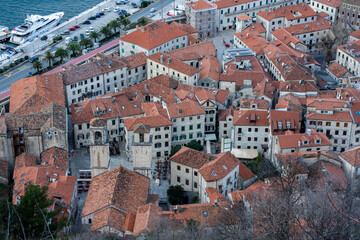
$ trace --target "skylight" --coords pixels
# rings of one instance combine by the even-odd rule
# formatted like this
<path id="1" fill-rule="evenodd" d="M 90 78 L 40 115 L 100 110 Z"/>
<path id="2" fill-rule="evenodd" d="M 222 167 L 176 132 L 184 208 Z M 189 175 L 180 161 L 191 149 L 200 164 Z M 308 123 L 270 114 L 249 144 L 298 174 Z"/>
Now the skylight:
<path id="1" fill-rule="evenodd" d="M 135 104 L 134 107 L 137 108 L 137 104 Z"/>
<path id="2" fill-rule="evenodd" d="M 125 108 L 126 107 L 122 106 L 122 109 L 125 110 Z"/>
<path id="3" fill-rule="evenodd" d="M 209 214 L 205 211 L 206 212 L 203 212 L 204 217 L 207 217 L 208 215 Z"/>
<path id="4" fill-rule="evenodd" d="M 227 168 L 224 164 L 223 167 L 226 171 L 227 169 Z"/>
<path id="5" fill-rule="evenodd" d="M 212 173 L 215 177 L 216 175 L 215 171 L 212 171 Z"/>

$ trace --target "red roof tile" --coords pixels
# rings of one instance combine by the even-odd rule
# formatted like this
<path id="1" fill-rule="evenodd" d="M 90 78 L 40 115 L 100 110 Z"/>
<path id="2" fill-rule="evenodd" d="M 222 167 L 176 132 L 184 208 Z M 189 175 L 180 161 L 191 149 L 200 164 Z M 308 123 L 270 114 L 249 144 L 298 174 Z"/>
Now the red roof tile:
<path id="1" fill-rule="evenodd" d="M 199 63 L 201 69 L 200 74 L 200 80 L 206 78 L 211 78 L 212 80 L 219 81 L 219 77 L 220 73 L 221 70 L 219 61 L 217 57 L 210 56 L 202 59 Z"/>
<path id="2" fill-rule="evenodd" d="M 201 10 L 210 8 L 214 8 L 215 7 L 208 2 L 204 0 L 197 0 L 199 1 L 191 2 L 187 2 L 186 4 L 191 8 L 195 10 Z"/>
<path id="3" fill-rule="evenodd" d="M 182 36 L 186 36 L 188 34 L 182 30 L 178 28 L 172 28 L 170 25 L 160 21 L 155 21 L 144 26 L 120 38 L 120 40 L 134 44 L 146 49 L 150 50 L 167 42 L 171 40 Z"/>
<path id="4" fill-rule="evenodd" d="M 348 74 L 348 70 L 344 67 L 336 62 L 334 62 L 327 67 L 327 70 L 332 73 L 335 77 L 340 78 L 346 74 L 347 72 Z"/>
<path id="5" fill-rule="evenodd" d="M 211 181 L 215 181 L 223 178 L 228 174 L 235 168 L 239 166 L 239 161 L 234 155 L 229 152 L 222 152 L 224 153 L 217 154 L 215 159 L 203 165 L 199 170 L 199 172 L 204 179 L 208 182 Z"/>
<path id="6" fill-rule="evenodd" d="M 292 20 L 302 18 L 314 16 L 316 15 L 316 12 L 310 7 L 305 3 L 300 3 L 297 5 L 291 5 L 278 8 L 275 8 L 273 11 L 272 9 L 260 12 L 258 12 L 258 15 L 268 21 L 269 21 L 275 18 L 279 18 L 284 17 L 288 20 Z"/>
<path id="7" fill-rule="evenodd" d="M 124 119 L 124 123 L 128 131 L 133 131 L 135 126 L 139 124 L 143 124 L 148 125 L 152 128 L 164 126 L 171 126 L 172 124 L 172 122 L 167 118 L 161 115 L 156 115 L 154 116 L 147 116 L 132 118 L 128 118 Z"/>
<path id="8" fill-rule="evenodd" d="M 329 29 L 331 28 L 331 24 L 329 21 L 329 20 L 323 18 L 319 18 L 319 20 L 313 22 L 295 25 L 289 26 L 290 27 L 286 27 L 283 29 L 290 33 L 296 35 L 313 32 L 316 32 L 322 30 Z"/>
<path id="9" fill-rule="evenodd" d="M 236 110 L 235 112 L 234 110 L 234 115 L 233 124 L 237 126 L 269 126 L 269 120 L 268 118 L 269 114 L 267 111 L 255 110 Z"/>
<path id="10" fill-rule="evenodd" d="M 170 25 L 171 27 L 175 27 L 180 29 L 189 34 L 196 34 L 197 32 L 197 30 L 189 24 L 184 24 L 173 21 Z"/>
<path id="11" fill-rule="evenodd" d="M 288 128 L 287 127 L 287 122 L 290 122 L 290 128 L 291 130 L 297 132 L 295 133 L 299 133 L 300 129 L 300 113 L 294 112 L 284 111 L 274 110 L 270 110 L 270 123 L 271 131 L 272 135 L 283 135 Z M 279 122 L 283 123 L 281 124 L 282 128 L 279 128 Z"/>
<path id="12" fill-rule="evenodd" d="M 201 107 L 190 102 L 185 102 L 181 103 L 173 104 L 167 107 L 168 109 L 169 114 L 170 118 L 177 118 L 184 117 L 188 116 L 201 115 L 205 114 L 205 112 Z"/>
<path id="13" fill-rule="evenodd" d="M 255 176 L 248 167 L 247 167 L 242 163 L 240 161 L 239 170 L 239 176 L 245 181 L 246 181 L 254 177 L 255 177 Z"/>
<path id="14" fill-rule="evenodd" d="M 193 168 L 200 169 L 205 163 L 214 159 L 214 157 L 210 155 L 184 146 L 176 153 L 170 158 L 170 161 L 179 163 Z"/>
<path id="15" fill-rule="evenodd" d="M 269 43 L 269 41 L 267 40 L 262 36 L 256 32 L 245 32 L 243 33 L 235 33 L 234 36 L 238 38 L 242 42 L 249 48 L 253 51 L 256 52 L 257 55 L 260 55 L 264 53 L 264 49 Z"/>
<path id="16" fill-rule="evenodd" d="M 253 0 L 236 0 L 238 1 L 230 0 L 220 0 L 213 3 L 216 4 L 218 9 L 231 7 L 232 6 L 241 5 L 249 2 L 253 2 Z"/>
<path id="17" fill-rule="evenodd" d="M 350 149 L 341 153 L 340 152 L 340 157 L 341 157 L 351 165 L 354 167 L 360 166 L 360 147 L 357 147 Z"/>
<path id="18" fill-rule="evenodd" d="M 148 204 L 143 206 L 138 207 L 136 214 L 135 224 L 134 227 L 134 232 L 133 230 L 134 235 L 138 235 L 153 231 L 154 230 L 159 226 L 159 222 L 158 221 L 161 214 L 161 207 L 159 207 L 151 203 Z"/>
<path id="19" fill-rule="evenodd" d="M 307 133 L 299 134 L 287 134 L 280 136 L 278 136 L 278 140 L 280 147 L 280 148 L 284 149 L 288 148 L 307 147 L 317 147 L 328 146 L 332 146 L 332 142 L 328 139 L 324 133 L 316 132 L 316 130 L 312 129 L 311 128 L 311 133 L 310 137 Z M 315 141 L 320 139 L 320 143 L 318 145 Z M 304 145 L 304 141 L 308 141 L 308 144 Z M 299 145 L 300 142 L 300 147 Z"/>
<path id="20" fill-rule="evenodd" d="M 360 29 L 358 30 L 353 32 L 349 34 L 351 36 L 358 39 L 359 41 L 360 39 Z"/>

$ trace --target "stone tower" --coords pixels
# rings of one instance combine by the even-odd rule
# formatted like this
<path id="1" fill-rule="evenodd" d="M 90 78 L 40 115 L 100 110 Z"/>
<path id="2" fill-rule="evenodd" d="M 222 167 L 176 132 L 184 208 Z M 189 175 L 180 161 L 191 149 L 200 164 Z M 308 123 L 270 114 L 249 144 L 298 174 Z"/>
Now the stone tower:
<path id="1" fill-rule="evenodd" d="M 147 177 L 151 178 L 152 162 L 152 136 L 150 133 L 150 126 L 143 124 L 139 124 L 134 126 L 133 134 L 132 139 L 133 163 L 133 170 Z"/>
<path id="2" fill-rule="evenodd" d="M 95 118 L 90 121 L 90 141 L 89 145 L 90 155 L 90 165 L 93 178 L 94 177 L 100 174 L 109 170 L 110 157 L 109 144 L 108 133 L 106 125 L 106 120 L 97 118 Z"/>

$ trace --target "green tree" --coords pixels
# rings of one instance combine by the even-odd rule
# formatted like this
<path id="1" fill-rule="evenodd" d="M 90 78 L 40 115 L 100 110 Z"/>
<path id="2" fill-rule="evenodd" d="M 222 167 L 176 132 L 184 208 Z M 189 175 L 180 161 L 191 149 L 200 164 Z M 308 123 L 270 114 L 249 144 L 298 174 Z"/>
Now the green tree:
<path id="1" fill-rule="evenodd" d="M 121 24 L 125 27 L 131 23 L 130 20 L 126 19 L 128 18 L 125 18 L 121 19 Z"/>
<path id="2" fill-rule="evenodd" d="M 148 1 L 142 1 L 140 7 L 141 8 L 146 8 L 149 4 L 150 6 L 150 2 Z"/>
<path id="3" fill-rule="evenodd" d="M 104 35 L 105 39 L 106 38 L 111 35 L 111 31 L 109 27 L 108 26 L 104 26 L 100 29 L 100 33 Z"/>
<path id="4" fill-rule="evenodd" d="M 86 48 L 94 46 L 93 45 L 92 41 L 88 38 L 84 38 L 80 40 L 80 43 L 79 43 L 82 48 Z"/>
<path id="5" fill-rule="evenodd" d="M 191 140 L 190 142 L 186 144 L 186 147 L 191 148 L 196 150 L 201 151 L 203 150 L 203 146 L 202 146 L 195 140 Z"/>
<path id="6" fill-rule="evenodd" d="M 113 20 L 109 23 L 109 27 L 115 32 L 113 33 L 116 33 L 118 28 L 120 28 L 120 24 L 121 25 L 119 21 L 115 19 Z"/>
<path id="7" fill-rule="evenodd" d="M 181 203 L 184 196 L 184 188 L 180 185 L 175 185 L 177 186 L 172 185 L 168 188 L 167 192 L 169 201 L 172 205 L 176 205 Z"/>
<path id="8" fill-rule="evenodd" d="M 52 65 L 52 60 L 54 57 L 50 51 L 48 51 L 45 53 L 45 57 L 48 61 L 49 67 L 53 66 Z"/>
<path id="9" fill-rule="evenodd" d="M 100 36 L 100 34 L 99 33 L 95 31 L 91 31 L 89 36 L 90 38 L 91 39 L 95 42 L 97 42 L 97 40 Z"/>
<path id="10" fill-rule="evenodd" d="M 57 231 L 61 230 L 66 224 L 66 220 L 62 218 L 55 222 L 54 219 L 56 215 L 60 213 L 60 209 L 56 211 L 49 211 L 49 207 L 53 205 L 53 199 L 48 199 L 47 194 L 48 187 L 46 186 L 41 187 L 37 185 L 30 185 L 25 188 L 25 194 L 22 196 L 19 204 L 15 206 L 15 210 L 18 216 L 18 220 L 14 227 L 13 237 L 16 239 L 24 238 L 23 237 L 24 232 L 27 236 L 27 239 L 32 239 L 39 238 L 43 237 L 48 238 L 52 237 L 53 238 Z"/>
<path id="11" fill-rule="evenodd" d="M 182 148 L 181 145 L 177 145 L 175 146 L 171 149 L 170 158 L 172 156 Z"/>
<path id="12" fill-rule="evenodd" d="M 60 58 L 60 62 L 62 63 L 64 58 L 68 57 L 68 51 L 65 49 L 61 47 L 57 48 L 57 49 L 55 53 L 55 56 Z"/>
<path id="13" fill-rule="evenodd" d="M 42 67 L 42 63 L 38 60 L 37 60 L 33 62 L 33 69 L 34 67 L 37 71 L 38 74 L 39 72 Z"/>
<path id="14" fill-rule="evenodd" d="M 67 50 L 72 52 L 73 53 L 72 55 L 76 57 L 81 50 L 81 49 L 80 45 L 76 42 L 72 41 L 74 42 L 69 43 L 67 46 Z"/>

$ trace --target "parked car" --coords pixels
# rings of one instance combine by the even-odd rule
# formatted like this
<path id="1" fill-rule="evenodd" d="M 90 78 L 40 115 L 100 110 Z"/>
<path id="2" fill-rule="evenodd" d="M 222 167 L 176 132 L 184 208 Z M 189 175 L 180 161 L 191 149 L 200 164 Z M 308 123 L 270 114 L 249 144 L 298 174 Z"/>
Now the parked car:
<path id="1" fill-rule="evenodd" d="M 79 29 L 81 27 L 79 25 L 75 25 L 74 27 L 75 29 Z"/>
<path id="2" fill-rule="evenodd" d="M 132 2 L 131 4 L 133 8 L 138 8 L 138 5 L 136 3 Z"/>
<path id="3" fill-rule="evenodd" d="M 37 56 L 33 56 L 35 57 L 30 58 L 30 62 L 32 63 L 37 60 L 39 60 L 39 57 Z"/>
<path id="4" fill-rule="evenodd" d="M 75 31 L 77 29 L 73 27 L 72 27 L 67 30 L 71 31 Z"/>
<path id="5" fill-rule="evenodd" d="M 106 14 L 104 12 L 100 12 L 98 13 L 100 16 L 104 16 Z"/>
<path id="6" fill-rule="evenodd" d="M 124 16 L 123 12 L 121 11 L 119 11 L 118 14 L 120 17 Z"/>
<path id="7" fill-rule="evenodd" d="M 73 41 L 78 41 L 78 36 L 74 36 L 73 39 Z"/>
<path id="8" fill-rule="evenodd" d="M 85 20 L 85 21 L 81 23 L 85 25 L 87 24 L 91 24 L 91 21 L 89 20 Z"/>
<path id="9" fill-rule="evenodd" d="M 150 13 L 156 12 L 156 9 L 155 8 L 151 8 L 150 11 Z"/>
<path id="10" fill-rule="evenodd" d="M 80 39 L 86 38 L 84 37 L 86 36 L 82 33 L 80 33 Z"/>
<path id="11" fill-rule="evenodd" d="M 155 16 L 155 14 L 153 13 L 149 13 L 148 18 L 151 18 Z"/>
<path id="12" fill-rule="evenodd" d="M 93 27 L 89 27 L 89 29 L 88 27 L 89 31 L 95 31 Z"/>
<path id="13" fill-rule="evenodd" d="M 88 20 L 96 20 L 96 16 L 95 15 L 90 17 L 89 16 Z"/>
<path id="14" fill-rule="evenodd" d="M 48 37 L 45 35 L 41 37 L 40 40 L 44 41 L 47 40 Z"/>
<path id="15" fill-rule="evenodd" d="M 117 5 L 123 5 L 127 3 L 125 0 L 119 0 L 121 1 L 117 1 L 116 4 Z"/>
<path id="16" fill-rule="evenodd" d="M 71 37 L 67 37 L 65 40 L 65 42 L 67 45 L 72 41 Z"/>
<path id="17" fill-rule="evenodd" d="M 127 11 L 125 10 L 121 10 L 124 15 L 128 14 L 127 13 Z"/>
<path id="18" fill-rule="evenodd" d="M 102 12 L 109 12 L 111 10 L 109 8 L 106 8 L 102 9 Z"/>
<path id="19" fill-rule="evenodd" d="M 118 7 L 117 6 L 114 10 L 114 12 L 118 12 L 122 10 Z"/>
<path id="20" fill-rule="evenodd" d="M 98 12 L 95 16 L 96 18 L 100 18 L 101 16 Z"/>
<path id="21" fill-rule="evenodd" d="M 69 30 L 65 30 L 65 31 L 60 34 L 62 35 L 70 35 L 70 31 Z"/>

